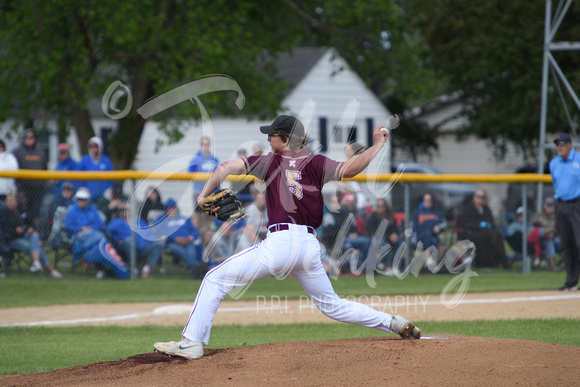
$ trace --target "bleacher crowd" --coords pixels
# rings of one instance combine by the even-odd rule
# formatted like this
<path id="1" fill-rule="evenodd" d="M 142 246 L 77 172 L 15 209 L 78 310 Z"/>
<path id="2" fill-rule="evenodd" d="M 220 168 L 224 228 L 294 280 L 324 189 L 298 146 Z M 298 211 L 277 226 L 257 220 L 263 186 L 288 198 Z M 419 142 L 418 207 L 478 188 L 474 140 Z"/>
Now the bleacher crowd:
<path id="1" fill-rule="evenodd" d="M 47 249 L 67 252 L 72 262 L 95 268 L 98 278 L 109 277 L 124 279 L 129 277 L 131 246 L 135 244 L 137 269 L 141 278 L 149 278 L 159 273 L 166 260 L 180 267 L 194 278 L 202 278 L 208 269 L 265 238 L 268 231 L 265 194 L 252 184 L 236 188 L 246 207 L 247 218 L 238 223 L 223 223 L 206 215 L 197 207 L 191 217 L 181 213 L 178 203 L 172 197 L 162 198 L 158 188 L 150 187 L 133 218 L 120 181 L 51 181 L 49 190 L 44 181 L 0 178 L 0 231 L 2 267 L 5 271 L 19 254 L 29 258 L 31 272 L 48 271 L 55 279 L 63 276 L 48 259 Z M 520 227 L 523 208 L 518 210 L 510 224 L 499 228 L 487 203 L 487 193 L 482 189 L 477 190 L 470 201 L 457 211 L 454 219 L 446 219 L 434 194 L 426 191 L 416 205 L 407 226 L 403 215 L 395 212 L 385 197 L 371 203 L 359 185 L 349 182 L 337 184 L 337 191 L 325 196 L 325 209 L 322 225 L 316 230 L 323 254 L 323 262 L 329 274 L 358 275 L 368 264 L 384 275 L 394 275 L 393 260 L 406 241 L 414 251 L 420 250 L 427 254 L 427 266 L 436 264 L 447 248 L 458 239 L 470 239 L 477 249 L 471 256 L 475 267 L 509 267 L 525 235 L 535 264 L 540 265 L 544 259 L 552 270 L 557 270 L 556 257 L 558 242 L 553 219 L 553 199 L 547 198 L 542 212 L 535 215 L 527 231 Z M 59 144 L 56 170 L 83 171 L 113 170 L 112 163 L 103 151 L 103 142 L 97 137 L 92 137 L 88 145 L 89 153 L 78 162 L 72 159 L 67 144 Z M 22 145 L 10 153 L 6 151 L 4 142 L 0 141 L 0 169 L 48 169 L 44 155 L 35 149 L 35 132 L 25 131 Z M 218 165 L 217 159 L 209 153 L 209 137 L 200 141 L 201 150 L 192 158 L 188 171 L 212 172 Z M 196 183 L 193 201 L 204 184 Z M 513 250 L 511 254 L 506 253 L 504 239 Z M 411 232 L 405 237 L 403 227 L 408 227 Z M 136 219 L 135 227 L 130 227 L 131 219 Z"/>

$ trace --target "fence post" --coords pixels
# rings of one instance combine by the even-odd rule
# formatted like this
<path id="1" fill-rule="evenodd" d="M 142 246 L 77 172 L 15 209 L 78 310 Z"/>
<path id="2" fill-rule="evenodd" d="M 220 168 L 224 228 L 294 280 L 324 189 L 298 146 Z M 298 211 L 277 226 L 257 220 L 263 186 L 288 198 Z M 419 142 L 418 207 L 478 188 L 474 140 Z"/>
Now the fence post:
<path id="1" fill-rule="evenodd" d="M 405 238 L 405 242 L 407 247 L 405 251 L 405 262 L 407 268 L 410 265 L 411 259 L 411 254 L 410 237 L 408 236 L 406 231 L 410 224 L 410 182 L 404 182 L 404 211 L 405 217 L 404 226 L 403 230 Z"/>
<path id="2" fill-rule="evenodd" d="M 528 199 L 527 192 L 528 184 L 523 182 L 522 193 L 522 207 L 524 208 L 523 217 L 522 243 L 522 256 L 523 270 L 523 274 L 530 274 L 530 261 L 528 256 L 527 241 L 527 225 L 528 219 L 527 214 L 528 202 L 527 204 Z"/>
<path id="3" fill-rule="evenodd" d="M 136 280 L 137 276 L 137 258 L 136 237 L 136 233 L 137 221 L 138 217 L 137 210 L 136 195 L 131 195 L 129 203 L 130 209 L 130 217 L 129 221 L 132 226 L 131 228 L 130 251 L 130 277 L 132 281 Z M 135 180 L 131 178 L 131 192 L 135 192 Z"/>

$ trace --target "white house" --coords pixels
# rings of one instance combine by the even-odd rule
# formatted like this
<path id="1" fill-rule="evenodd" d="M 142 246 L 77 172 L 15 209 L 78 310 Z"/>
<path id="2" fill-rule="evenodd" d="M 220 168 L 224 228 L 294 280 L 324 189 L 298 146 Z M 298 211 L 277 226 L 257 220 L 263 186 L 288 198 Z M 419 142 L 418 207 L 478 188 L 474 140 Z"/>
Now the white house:
<path id="1" fill-rule="evenodd" d="M 334 159 L 345 160 L 344 148 L 351 134 L 367 145 L 372 141 L 372 132 L 376 126 L 384 124 L 390 114 L 383 104 L 366 86 L 357 74 L 350 69 L 347 63 L 331 48 L 301 48 L 280 57 L 277 62 L 279 75 L 292 85 L 282 102 L 283 109 L 282 113 L 297 115 L 304 124 L 312 143 L 311 147 L 314 151 L 323 153 Z M 147 123 L 139 144 L 138 153 L 134 166 L 138 170 L 151 171 L 186 172 L 190 160 L 199 149 L 199 141 L 203 134 L 213 139 L 212 152 L 220 162 L 236 158 L 238 149 L 245 149 L 248 154 L 252 154 L 252 148 L 257 143 L 261 144 L 265 152 L 269 152 L 269 146 L 265 135 L 260 133 L 259 126 L 271 123 L 275 117 L 264 121 L 253 121 L 241 116 L 237 118 L 210 117 L 207 122 L 192 122 L 185 132 L 185 137 L 177 143 L 156 148 L 158 141 L 163 140 L 163 136 L 158 130 L 158 124 L 152 120 Z M 369 165 L 369 172 L 388 172 L 390 168 L 390 151 L 386 149 L 381 160 Z M 191 199 L 180 201 L 181 207 L 189 211 L 188 204 Z M 192 198 L 188 192 L 179 193 L 186 198 Z M 177 193 L 162 192 L 164 197 Z M 145 188 L 146 184 L 139 188 L 141 192 Z"/>

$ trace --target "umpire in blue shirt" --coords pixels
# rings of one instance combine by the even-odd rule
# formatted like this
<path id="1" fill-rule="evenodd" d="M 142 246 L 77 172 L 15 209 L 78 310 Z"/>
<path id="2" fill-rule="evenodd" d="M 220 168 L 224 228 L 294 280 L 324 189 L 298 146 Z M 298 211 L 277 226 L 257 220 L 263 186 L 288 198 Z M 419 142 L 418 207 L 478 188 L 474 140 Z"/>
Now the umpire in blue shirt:
<path id="1" fill-rule="evenodd" d="M 555 191 L 556 207 L 556 227 L 562 243 L 562 257 L 565 263 L 566 275 L 566 282 L 557 290 L 564 291 L 577 291 L 580 274 L 580 154 L 573 149 L 571 137 L 565 133 L 560 133 L 554 141 L 557 147 L 558 155 L 550 161 L 550 171 Z"/>

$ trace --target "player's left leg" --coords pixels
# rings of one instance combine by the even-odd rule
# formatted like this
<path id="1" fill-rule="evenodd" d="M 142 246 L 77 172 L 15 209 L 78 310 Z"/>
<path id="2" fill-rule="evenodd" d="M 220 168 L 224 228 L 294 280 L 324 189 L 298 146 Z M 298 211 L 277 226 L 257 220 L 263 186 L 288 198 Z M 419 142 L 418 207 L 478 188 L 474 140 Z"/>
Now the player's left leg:
<path id="1" fill-rule="evenodd" d="M 414 326 L 411 322 L 399 316 L 392 316 L 387 313 L 381 312 L 361 303 L 339 298 L 335 292 L 324 270 L 319 258 L 320 254 L 319 251 L 315 254 L 305 258 L 301 265 L 296 265 L 291 274 L 301 285 L 305 290 L 317 308 L 324 314 L 329 317 L 338 321 L 354 324 L 387 332 L 393 331 L 404 337 L 409 337 L 411 334 L 416 337 L 420 337 L 420 330 Z M 315 240 L 313 240 L 311 249 L 315 248 Z"/>

